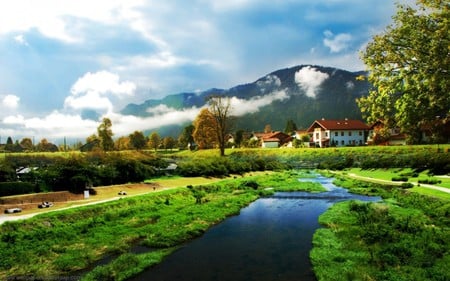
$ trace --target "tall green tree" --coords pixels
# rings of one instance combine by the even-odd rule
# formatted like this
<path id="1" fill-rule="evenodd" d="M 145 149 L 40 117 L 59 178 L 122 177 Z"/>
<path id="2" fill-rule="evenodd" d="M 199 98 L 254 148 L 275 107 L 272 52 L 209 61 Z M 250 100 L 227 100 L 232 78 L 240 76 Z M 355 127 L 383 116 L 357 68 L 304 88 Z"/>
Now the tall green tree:
<path id="1" fill-rule="evenodd" d="M 137 150 L 141 150 L 141 149 L 145 148 L 146 144 L 146 139 L 144 135 L 141 131 L 135 131 L 135 132 L 129 135 L 130 143 L 133 148 Z"/>
<path id="2" fill-rule="evenodd" d="M 114 142 L 112 138 L 113 134 L 112 129 L 112 123 L 110 119 L 108 118 L 103 118 L 103 119 L 97 130 L 98 136 L 100 140 L 101 146 L 104 151 L 110 151 L 114 149 Z"/>
<path id="3" fill-rule="evenodd" d="M 215 129 L 216 137 L 220 152 L 220 156 L 225 156 L 225 150 L 228 139 L 227 136 L 231 131 L 231 109 L 232 111 L 231 102 L 231 98 L 219 95 L 218 95 L 216 96 L 211 96 L 208 100 L 209 110 L 216 122 L 214 123 Z"/>
<path id="4" fill-rule="evenodd" d="M 369 80 L 374 86 L 367 97 L 359 99 L 358 103 L 363 115 L 369 123 L 381 120 L 390 128 L 397 126 L 410 136 L 410 142 L 419 142 L 421 138 L 421 129 L 425 126 L 431 128 L 433 134 L 438 135 L 444 132 L 443 128 L 450 122 L 450 81 L 449 77 L 450 65 L 450 34 L 449 30 L 450 12 L 450 6 L 448 0 L 418 0 L 414 7 L 398 4 L 397 11 L 392 23 L 387 27 L 384 33 L 374 36 L 372 41 L 367 45 L 362 57 L 369 71 Z"/>

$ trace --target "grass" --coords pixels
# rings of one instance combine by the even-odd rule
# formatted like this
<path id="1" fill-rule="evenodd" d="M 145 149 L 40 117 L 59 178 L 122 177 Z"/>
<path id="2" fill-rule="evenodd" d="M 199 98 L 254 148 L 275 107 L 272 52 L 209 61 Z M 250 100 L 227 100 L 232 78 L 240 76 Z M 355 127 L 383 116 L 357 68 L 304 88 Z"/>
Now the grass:
<path id="1" fill-rule="evenodd" d="M 315 233 L 313 239 L 313 248 L 310 255 L 316 277 L 319 281 L 328 280 L 449 280 L 450 276 L 447 266 L 450 259 L 450 244 L 447 238 L 450 233 L 448 225 L 448 219 L 442 219 L 439 208 L 422 208 L 429 203 L 429 199 L 414 196 L 414 200 L 392 201 L 396 202 L 402 206 L 385 203 L 368 203 L 353 201 L 342 202 L 334 205 L 326 212 L 319 217 L 319 222 L 326 226 Z M 448 213 L 449 207 L 448 201 L 442 201 Z"/>

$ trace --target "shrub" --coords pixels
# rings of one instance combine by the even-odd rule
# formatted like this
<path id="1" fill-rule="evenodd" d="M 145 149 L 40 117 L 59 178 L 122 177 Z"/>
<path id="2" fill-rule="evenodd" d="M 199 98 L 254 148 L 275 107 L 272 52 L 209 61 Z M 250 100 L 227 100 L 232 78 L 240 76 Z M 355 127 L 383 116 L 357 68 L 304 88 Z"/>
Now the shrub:
<path id="1" fill-rule="evenodd" d="M 27 194 L 37 192 L 36 187 L 34 184 L 26 182 L 0 182 L 0 196 L 6 196 L 22 194 Z"/>
<path id="2" fill-rule="evenodd" d="M 408 177 L 402 176 L 398 176 L 396 177 L 392 177 L 392 179 L 390 180 L 395 181 L 401 181 L 406 182 L 408 181 Z"/>

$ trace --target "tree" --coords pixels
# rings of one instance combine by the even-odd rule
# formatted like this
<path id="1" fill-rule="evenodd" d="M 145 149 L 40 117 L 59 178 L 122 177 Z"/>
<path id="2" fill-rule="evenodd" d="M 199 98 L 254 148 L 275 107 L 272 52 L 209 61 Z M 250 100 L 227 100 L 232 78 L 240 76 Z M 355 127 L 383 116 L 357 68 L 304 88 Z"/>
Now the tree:
<path id="1" fill-rule="evenodd" d="M 121 136 L 123 137 L 119 137 L 114 143 L 114 146 L 116 150 L 123 151 L 121 150 L 126 150 L 130 149 L 131 146 L 130 141 L 130 137 L 125 136 Z M 145 141 L 145 138 L 144 139 Z"/>
<path id="2" fill-rule="evenodd" d="M 285 129 L 285 133 L 290 135 L 297 130 L 297 127 L 295 123 L 292 119 L 289 119 L 287 122 Z"/>
<path id="3" fill-rule="evenodd" d="M 131 146 L 137 150 L 139 150 L 145 148 L 146 144 L 146 139 L 143 133 L 139 131 L 135 131 L 135 132 L 129 135 L 129 138 Z"/>
<path id="4" fill-rule="evenodd" d="M 211 96 L 208 101 L 209 109 L 215 121 L 214 125 L 215 129 L 216 138 L 219 148 L 220 152 L 220 156 L 225 156 L 225 150 L 227 142 L 228 141 L 227 136 L 231 131 L 231 116 L 230 116 L 232 108 L 231 107 L 231 99 L 228 97 L 218 95 L 216 96 Z"/>
<path id="5" fill-rule="evenodd" d="M 108 118 L 103 118 L 102 122 L 99 126 L 97 130 L 100 141 L 101 148 L 105 151 L 110 151 L 114 149 L 114 142 L 112 138 L 113 134 L 111 127 L 112 127 L 112 123 L 110 119 Z"/>
<path id="6" fill-rule="evenodd" d="M 154 149 L 156 151 L 159 147 L 161 143 L 161 138 L 157 132 L 153 132 L 149 137 L 149 139 L 148 143 L 149 147 Z"/>
<path id="7" fill-rule="evenodd" d="M 410 142 L 419 142 L 421 137 L 420 129 L 426 126 L 432 126 L 432 134 L 441 134 L 446 130 L 442 129 L 450 122 L 450 81 L 449 77 L 450 57 L 449 53 L 450 39 L 449 24 L 450 12 L 448 1 L 436 0 L 418 0 L 414 8 L 404 5 L 398 5 L 396 14 L 393 18 L 393 23 L 389 25 L 384 33 L 376 36 L 367 46 L 362 57 L 370 73 L 368 78 L 374 87 L 367 96 L 358 100 L 358 104 L 364 116 L 370 124 L 380 120 L 389 128 L 398 127 L 410 136 Z"/>
<path id="8" fill-rule="evenodd" d="M 172 137 L 168 136 L 169 137 L 164 137 L 162 141 L 163 148 L 167 150 L 168 149 L 172 150 L 175 146 L 176 142 Z"/>
<path id="9" fill-rule="evenodd" d="M 214 117 L 208 108 L 204 108 L 199 113 L 194 121 L 194 126 L 195 128 L 193 134 L 193 138 L 199 149 L 205 149 L 214 147 L 217 143 L 217 135 L 215 131 L 217 126 L 215 125 L 216 121 Z"/>
<path id="10" fill-rule="evenodd" d="M 193 133 L 195 129 L 194 125 L 191 124 L 191 125 L 186 126 L 181 134 L 178 139 L 179 146 L 184 149 L 188 147 L 190 148 L 193 147 L 194 142 Z"/>
<path id="11" fill-rule="evenodd" d="M 45 138 L 43 138 L 37 145 L 37 151 L 44 152 L 55 152 L 59 150 L 57 146 L 54 144 L 50 142 Z"/>
<path id="12" fill-rule="evenodd" d="M 238 146 L 236 147 L 240 147 L 242 143 L 244 140 L 244 132 L 245 134 L 244 130 L 240 129 L 242 130 L 238 130 L 235 135 L 235 144 Z"/>
<path id="13" fill-rule="evenodd" d="M 20 143 L 21 146 L 25 149 L 29 151 L 32 151 L 33 149 L 33 143 L 31 139 L 29 138 L 23 138 Z"/>

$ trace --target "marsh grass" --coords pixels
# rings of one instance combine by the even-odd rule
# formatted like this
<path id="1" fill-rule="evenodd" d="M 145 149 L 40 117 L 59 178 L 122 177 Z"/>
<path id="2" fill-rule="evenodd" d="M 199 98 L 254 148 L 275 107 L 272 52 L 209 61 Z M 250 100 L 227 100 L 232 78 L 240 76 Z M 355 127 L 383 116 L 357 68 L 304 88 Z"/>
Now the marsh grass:
<path id="1" fill-rule="evenodd" d="M 446 238 L 450 237 L 450 220 L 448 215 L 450 211 L 450 200 L 434 198 L 403 190 L 394 186 L 387 186 L 371 183 L 363 183 L 347 179 L 340 179 L 337 183 L 345 186 L 349 186 L 353 192 L 377 194 L 384 197 L 383 203 L 369 203 L 354 201 L 341 202 L 334 205 L 326 212 L 319 217 L 319 222 L 327 227 L 317 231 L 313 238 L 313 248 L 310 255 L 314 270 L 318 280 L 450 280 L 450 273 L 446 266 L 450 260 L 450 241 Z"/>

